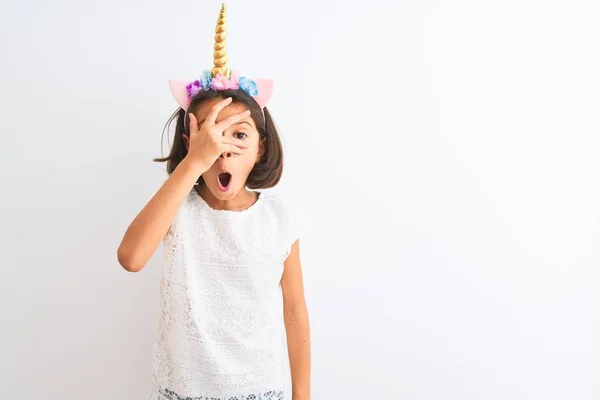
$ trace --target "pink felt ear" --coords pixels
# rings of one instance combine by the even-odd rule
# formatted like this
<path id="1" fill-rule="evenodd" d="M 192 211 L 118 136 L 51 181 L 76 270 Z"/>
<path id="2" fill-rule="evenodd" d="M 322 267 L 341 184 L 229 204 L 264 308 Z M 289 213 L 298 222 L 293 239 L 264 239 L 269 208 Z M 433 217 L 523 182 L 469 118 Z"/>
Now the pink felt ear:
<path id="1" fill-rule="evenodd" d="M 190 102 L 186 88 L 189 82 L 184 80 L 176 79 L 169 79 L 169 86 L 172 94 L 174 98 L 181 108 L 187 111 L 187 109 L 189 106 Z"/>
<path id="2" fill-rule="evenodd" d="M 274 85 L 274 81 L 270 79 L 254 79 L 258 90 L 258 94 L 254 98 L 260 106 L 262 108 L 264 108 L 271 98 L 273 93 Z"/>

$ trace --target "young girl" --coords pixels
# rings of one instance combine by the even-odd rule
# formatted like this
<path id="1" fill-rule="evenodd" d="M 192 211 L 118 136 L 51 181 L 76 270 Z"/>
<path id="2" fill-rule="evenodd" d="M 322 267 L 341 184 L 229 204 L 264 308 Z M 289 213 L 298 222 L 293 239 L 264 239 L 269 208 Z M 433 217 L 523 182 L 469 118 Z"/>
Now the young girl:
<path id="1" fill-rule="evenodd" d="M 153 354 L 153 369 L 150 392 L 150 399 L 169 400 L 292 400 L 310 399 L 310 356 L 309 321 L 304 297 L 298 237 L 308 222 L 298 206 L 270 192 L 253 190 L 274 187 L 281 178 L 283 162 L 282 145 L 266 105 L 272 90 L 272 82 L 267 80 L 251 80 L 227 69 L 225 46 L 225 5 L 222 6 L 216 32 L 214 68 L 194 82 L 170 81 L 171 90 L 180 107 L 168 121 L 177 120 L 174 140 L 169 156 L 155 161 L 166 161 L 169 177 L 130 225 L 118 250 L 118 261 L 128 271 L 140 271 L 163 241 L 166 263 L 161 281 L 161 308 Z"/>

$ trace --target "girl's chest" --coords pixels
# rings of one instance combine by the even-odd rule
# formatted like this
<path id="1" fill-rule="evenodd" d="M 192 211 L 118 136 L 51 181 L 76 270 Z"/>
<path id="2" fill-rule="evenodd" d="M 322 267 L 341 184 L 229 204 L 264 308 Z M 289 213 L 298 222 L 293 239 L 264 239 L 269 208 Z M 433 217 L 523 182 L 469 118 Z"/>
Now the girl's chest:
<path id="1" fill-rule="evenodd" d="M 284 251 L 282 239 L 283 235 L 277 220 L 265 218 L 206 218 L 189 227 L 187 240 L 199 258 L 212 257 L 221 258 L 225 260 L 238 260 L 248 262 L 255 262 L 266 263 L 279 262 Z"/>
<path id="2" fill-rule="evenodd" d="M 206 218 L 206 219 L 191 219 L 180 221 L 172 227 L 172 231 L 165 239 L 166 260 L 165 279 L 187 285 L 201 285 L 203 294 L 224 287 L 222 283 L 227 282 L 227 289 L 235 292 L 246 293 L 271 287 L 280 281 L 283 271 L 283 263 L 286 251 L 281 232 L 276 220 L 265 219 L 251 219 L 239 220 Z"/>
<path id="3" fill-rule="evenodd" d="M 172 227 L 172 231 L 166 238 L 165 243 L 173 261 L 212 264 L 235 265 L 281 265 L 285 259 L 286 249 L 283 229 L 279 218 L 271 213 L 237 215 L 233 218 L 228 216 L 218 217 L 209 213 L 204 213 L 194 210 L 193 214 L 182 214 L 176 223 Z"/>

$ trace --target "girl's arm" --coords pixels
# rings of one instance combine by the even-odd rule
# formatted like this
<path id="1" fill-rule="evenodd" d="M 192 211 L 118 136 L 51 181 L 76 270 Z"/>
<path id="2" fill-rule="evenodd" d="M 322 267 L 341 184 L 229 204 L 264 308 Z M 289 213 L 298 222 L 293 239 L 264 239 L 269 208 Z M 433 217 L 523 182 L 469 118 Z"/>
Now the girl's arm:
<path id="1" fill-rule="evenodd" d="M 127 230 L 117 253 L 119 263 L 127 270 L 133 272 L 140 271 L 154 253 L 168 230 L 173 220 L 199 176 L 209 169 L 222 153 L 227 152 L 242 154 L 244 150 L 252 145 L 240 139 L 226 137 L 223 133 L 226 129 L 250 115 L 250 111 L 246 110 L 230 115 L 216 124 L 216 119 L 220 112 L 232 102 L 232 98 L 228 97 L 213 105 L 200 126 L 194 113 L 189 113 L 190 134 L 182 134 L 186 143 L 187 153 L 159 190 L 136 217 Z"/>
<path id="2" fill-rule="evenodd" d="M 193 161 L 186 157 L 179 164 L 158 191 L 130 224 L 118 249 L 117 254 L 118 261 L 125 270 L 132 272 L 140 271 L 157 249 L 162 239 L 168 231 L 175 216 L 200 175 L 208 169 L 203 163 Z"/>
<path id="3" fill-rule="evenodd" d="M 310 334 L 308 313 L 305 301 L 299 249 L 299 239 L 292 246 L 291 251 L 284 263 L 284 270 L 281 281 L 284 304 L 284 317 L 291 371 L 293 400 L 310 400 Z"/>

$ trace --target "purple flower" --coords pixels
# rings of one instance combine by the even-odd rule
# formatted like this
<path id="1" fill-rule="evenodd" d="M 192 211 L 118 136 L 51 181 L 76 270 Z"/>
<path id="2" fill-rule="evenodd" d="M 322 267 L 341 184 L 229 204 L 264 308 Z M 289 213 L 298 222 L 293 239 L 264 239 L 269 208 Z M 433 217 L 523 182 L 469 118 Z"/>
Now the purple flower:
<path id="1" fill-rule="evenodd" d="M 188 98 L 191 98 L 195 96 L 199 93 L 200 89 L 200 82 L 197 80 L 194 81 L 189 83 L 186 87 L 187 92 L 188 94 Z"/>

